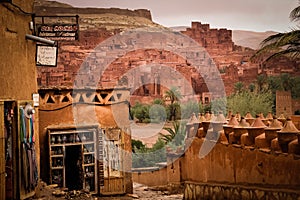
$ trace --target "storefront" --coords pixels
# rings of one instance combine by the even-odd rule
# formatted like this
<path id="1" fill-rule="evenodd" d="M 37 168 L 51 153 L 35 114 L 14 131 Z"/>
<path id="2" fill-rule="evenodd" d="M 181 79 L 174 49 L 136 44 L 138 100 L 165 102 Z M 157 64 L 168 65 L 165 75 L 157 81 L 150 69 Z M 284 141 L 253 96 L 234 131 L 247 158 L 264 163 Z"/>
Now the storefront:
<path id="1" fill-rule="evenodd" d="M 41 178 L 50 184 L 57 184 L 61 187 L 65 187 L 69 189 L 76 190 L 86 189 L 95 194 L 106 195 L 131 193 L 130 188 L 132 188 L 132 182 L 130 173 L 131 159 L 125 158 L 125 154 L 130 151 L 131 145 L 131 137 L 128 131 L 129 121 L 129 110 L 126 96 L 129 91 L 124 89 L 118 90 L 114 89 L 98 90 L 94 91 L 90 90 L 84 90 L 75 92 L 69 89 L 40 89 L 40 118 L 41 166 Z M 115 121 L 112 107 L 117 105 L 117 111 L 123 121 L 120 124 Z M 80 119 L 76 117 L 76 114 L 81 116 Z"/>
<path id="2" fill-rule="evenodd" d="M 34 109 L 31 101 L 18 101 L 8 100 L 6 101 L 0 101 L 0 122 L 1 126 L 0 135 L 1 143 L 0 141 L 1 163 L 5 163 L 5 165 L 1 165 L 1 184 L 1 197 L 5 196 L 5 199 L 25 199 L 35 195 L 35 188 L 38 182 L 38 167 L 36 157 L 34 114 Z"/>

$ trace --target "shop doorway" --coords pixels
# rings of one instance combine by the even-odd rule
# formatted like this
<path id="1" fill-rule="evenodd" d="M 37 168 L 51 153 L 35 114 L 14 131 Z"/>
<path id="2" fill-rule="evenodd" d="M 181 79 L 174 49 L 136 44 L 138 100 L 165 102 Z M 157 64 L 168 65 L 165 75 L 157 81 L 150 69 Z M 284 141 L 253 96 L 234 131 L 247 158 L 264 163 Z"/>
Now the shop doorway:
<path id="1" fill-rule="evenodd" d="M 83 180 L 84 178 L 82 166 L 82 150 L 81 145 L 73 145 L 71 146 L 66 146 L 65 164 L 66 182 L 66 187 L 70 190 L 81 190 L 83 187 Z"/>

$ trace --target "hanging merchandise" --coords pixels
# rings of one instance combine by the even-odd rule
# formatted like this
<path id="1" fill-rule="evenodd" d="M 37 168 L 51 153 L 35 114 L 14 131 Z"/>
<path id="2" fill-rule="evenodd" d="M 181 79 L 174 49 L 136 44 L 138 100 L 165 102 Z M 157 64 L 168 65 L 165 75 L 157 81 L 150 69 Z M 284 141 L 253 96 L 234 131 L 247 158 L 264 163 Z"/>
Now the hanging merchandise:
<path id="1" fill-rule="evenodd" d="M 26 136 L 27 130 L 26 132 L 25 116 L 23 107 L 20 107 L 20 139 L 22 143 L 21 148 L 22 148 L 21 153 L 22 157 L 21 155 L 22 161 L 21 159 L 22 171 L 22 178 L 24 185 L 25 188 L 28 192 L 29 188 L 28 171 L 28 163 L 27 150 L 26 152 L 27 146 Z"/>
<path id="2" fill-rule="evenodd" d="M 25 111 L 23 107 L 20 107 L 20 134 L 22 145 L 22 176 L 25 188 L 28 192 L 32 190 L 36 187 L 38 179 L 38 176 L 36 160 L 34 132 L 34 120 L 33 113 L 29 114 L 28 110 L 29 106 L 25 106 Z"/>

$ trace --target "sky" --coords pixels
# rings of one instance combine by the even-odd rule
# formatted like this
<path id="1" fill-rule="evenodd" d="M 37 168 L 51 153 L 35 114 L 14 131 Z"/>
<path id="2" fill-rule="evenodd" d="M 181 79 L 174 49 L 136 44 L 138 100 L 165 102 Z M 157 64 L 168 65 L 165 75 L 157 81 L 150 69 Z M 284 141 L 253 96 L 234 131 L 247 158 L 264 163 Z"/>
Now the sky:
<path id="1" fill-rule="evenodd" d="M 234 30 L 268 31 L 287 32 L 297 25 L 290 22 L 289 15 L 292 9 L 299 5 L 300 0 L 55 0 L 57 1 L 69 4 L 76 7 L 97 7 L 108 8 L 112 7 L 130 9 L 139 9 L 141 8 L 150 10 L 152 14 L 152 20 L 155 22 L 167 27 L 180 26 L 190 26 L 192 21 L 198 21 L 210 24 L 212 28 L 226 28 Z"/>

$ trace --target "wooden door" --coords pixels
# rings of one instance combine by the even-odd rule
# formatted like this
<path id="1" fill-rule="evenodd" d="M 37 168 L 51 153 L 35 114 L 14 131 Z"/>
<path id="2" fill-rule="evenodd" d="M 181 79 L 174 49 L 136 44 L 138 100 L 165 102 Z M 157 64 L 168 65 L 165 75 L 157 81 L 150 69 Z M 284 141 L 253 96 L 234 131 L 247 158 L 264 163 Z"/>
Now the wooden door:
<path id="1" fill-rule="evenodd" d="M 110 129 L 104 129 L 100 132 L 103 134 L 103 144 L 99 145 L 99 149 L 102 149 L 103 155 L 99 155 L 99 157 L 104 159 L 99 161 L 103 163 L 103 167 L 104 175 L 99 179 L 103 179 L 103 184 L 100 188 L 100 194 L 105 195 L 125 194 L 125 180 L 124 169 L 123 158 L 124 160 L 123 151 L 124 147 L 121 130 L 117 128 L 112 128 Z"/>

